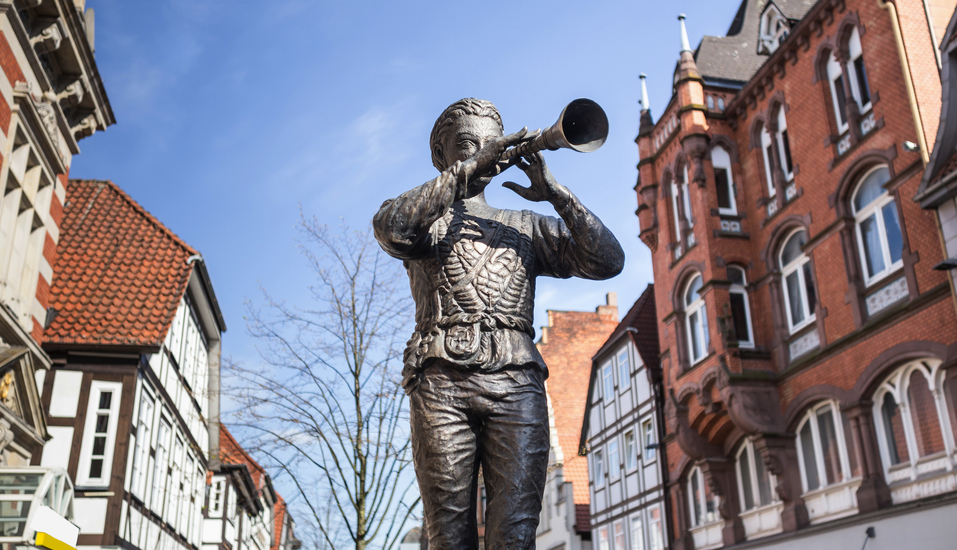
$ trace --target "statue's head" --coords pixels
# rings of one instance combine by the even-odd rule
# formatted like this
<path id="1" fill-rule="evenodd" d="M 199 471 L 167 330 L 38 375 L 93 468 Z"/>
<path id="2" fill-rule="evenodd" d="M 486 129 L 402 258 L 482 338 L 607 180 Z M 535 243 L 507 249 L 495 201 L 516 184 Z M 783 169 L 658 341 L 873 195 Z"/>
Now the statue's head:
<path id="1" fill-rule="evenodd" d="M 500 114 L 494 105 L 489 101 L 471 98 L 467 98 L 458 101 L 446 108 L 436 121 L 430 136 L 430 146 L 432 154 L 432 163 L 439 171 L 443 171 L 459 160 L 468 159 L 492 139 L 502 136 L 504 130 Z"/>

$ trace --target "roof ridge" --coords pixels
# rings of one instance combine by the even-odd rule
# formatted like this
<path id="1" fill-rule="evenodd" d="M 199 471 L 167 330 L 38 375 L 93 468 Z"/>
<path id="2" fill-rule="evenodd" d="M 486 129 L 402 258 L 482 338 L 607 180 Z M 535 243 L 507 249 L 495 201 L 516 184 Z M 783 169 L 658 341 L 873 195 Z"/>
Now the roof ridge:
<path id="1" fill-rule="evenodd" d="M 256 461 L 235 438 L 224 424 L 220 423 L 221 430 L 240 452 L 247 461 L 257 468 L 264 474 L 268 474 L 263 466 Z"/>
<path id="2" fill-rule="evenodd" d="M 191 246 L 147 210 L 127 193 L 118 185 L 111 180 L 83 179 L 68 179 L 68 184 L 86 184 L 93 183 L 107 186 L 116 193 L 130 206 L 148 221 L 163 232 L 177 244 L 192 254 L 200 254 L 196 249 Z"/>

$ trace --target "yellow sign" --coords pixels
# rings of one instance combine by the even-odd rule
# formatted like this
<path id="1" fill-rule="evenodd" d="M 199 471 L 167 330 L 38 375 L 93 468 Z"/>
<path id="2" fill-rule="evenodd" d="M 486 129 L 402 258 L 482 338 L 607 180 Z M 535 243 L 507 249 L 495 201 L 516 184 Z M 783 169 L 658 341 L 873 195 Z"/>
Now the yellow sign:
<path id="1" fill-rule="evenodd" d="M 49 535 L 42 532 L 37 532 L 36 539 L 36 544 L 38 547 L 45 548 L 52 550 L 76 550 L 76 548 Z"/>

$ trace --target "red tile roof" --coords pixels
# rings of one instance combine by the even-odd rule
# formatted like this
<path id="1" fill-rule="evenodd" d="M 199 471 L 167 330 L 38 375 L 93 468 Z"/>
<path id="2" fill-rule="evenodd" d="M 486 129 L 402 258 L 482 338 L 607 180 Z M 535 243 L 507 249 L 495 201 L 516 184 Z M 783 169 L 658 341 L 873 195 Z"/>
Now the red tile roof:
<path id="1" fill-rule="evenodd" d="M 246 465 L 251 476 L 258 490 L 262 491 L 264 487 L 265 476 L 266 472 L 264 468 L 249 455 L 239 444 L 224 425 L 220 423 L 220 461 L 225 464 Z"/>
<path id="2" fill-rule="evenodd" d="M 577 454 L 587 397 L 588 381 L 591 369 L 591 358 L 618 324 L 617 307 L 602 306 L 595 312 L 580 312 L 548 311 L 549 326 L 542 328 L 542 337 L 537 345 L 549 369 L 549 377 L 546 383 L 552 406 L 559 443 L 564 456 L 563 475 L 565 480 L 573 484 L 573 499 L 576 506 L 576 530 L 589 531 L 589 495 L 587 459 Z"/>
<path id="3" fill-rule="evenodd" d="M 274 537 L 269 550 L 283 550 L 280 546 L 282 534 L 283 524 L 286 518 L 286 505 L 284 500 L 282 497 L 278 497 L 276 502 L 274 505 Z"/>
<path id="4" fill-rule="evenodd" d="M 192 270 L 186 259 L 198 253 L 151 215 L 117 186 L 109 181 L 69 180 L 66 187 L 66 200 L 51 291 L 51 305 L 57 312 L 52 324 L 44 331 L 45 344 L 104 345 L 156 348 L 162 344 L 184 293 Z"/>

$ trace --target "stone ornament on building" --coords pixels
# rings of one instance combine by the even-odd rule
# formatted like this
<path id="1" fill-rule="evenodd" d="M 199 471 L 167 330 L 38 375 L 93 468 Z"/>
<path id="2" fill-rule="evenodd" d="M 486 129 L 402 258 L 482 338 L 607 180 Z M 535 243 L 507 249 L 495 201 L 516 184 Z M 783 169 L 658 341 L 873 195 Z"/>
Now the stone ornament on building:
<path id="1" fill-rule="evenodd" d="M 488 496 L 485 539 L 487 548 L 534 549 L 550 451 L 547 402 L 544 386 L 547 369 L 533 341 L 534 278 L 540 276 L 606 279 L 619 274 L 625 255 L 611 231 L 550 173 L 541 154 L 560 123 L 540 135 L 523 130 L 505 137 L 500 115 L 494 105 L 485 100 L 463 99 L 448 107 L 436 121 L 430 140 L 433 164 L 441 175 L 383 204 L 373 221 L 376 238 L 387 253 L 406 262 L 416 306 L 416 329 L 406 348 L 403 384 L 409 394 L 413 456 L 431 549 L 477 549 L 475 482 L 482 462 Z M 487 204 L 483 192 L 493 177 L 516 164 L 531 180 L 528 188 L 509 181 L 503 185 L 530 202 L 550 202 L 562 219 L 532 213 L 496 209 Z"/>
<path id="2" fill-rule="evenodd" d="M 60 48 L 65 34 L 62 21 L 57 17 L 38 20 L 37 28 L 41 30 L 29 39 L 39 54 L 48 54 L 53 52 Z"/>

